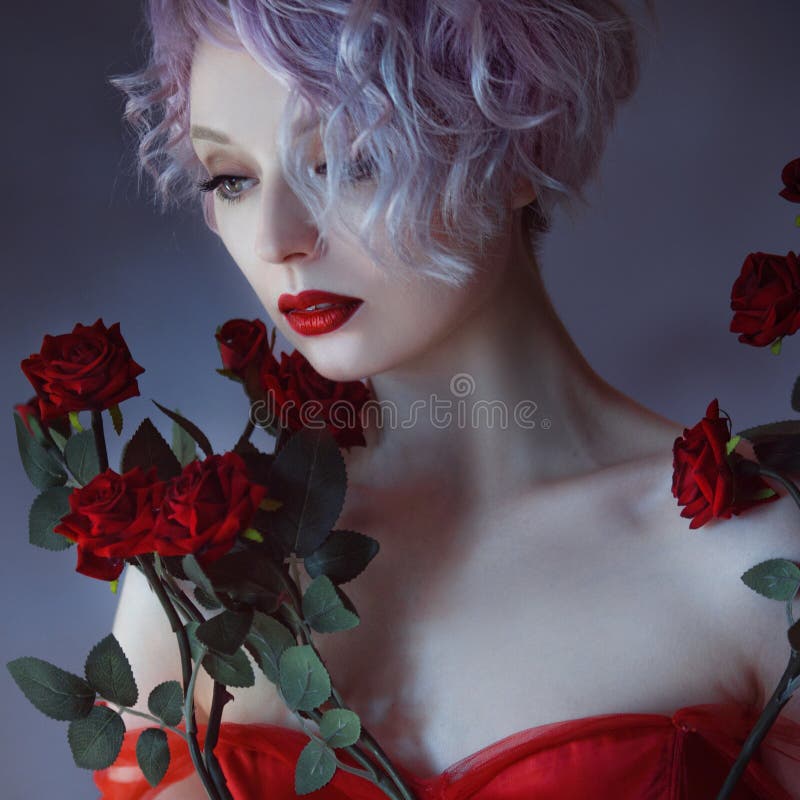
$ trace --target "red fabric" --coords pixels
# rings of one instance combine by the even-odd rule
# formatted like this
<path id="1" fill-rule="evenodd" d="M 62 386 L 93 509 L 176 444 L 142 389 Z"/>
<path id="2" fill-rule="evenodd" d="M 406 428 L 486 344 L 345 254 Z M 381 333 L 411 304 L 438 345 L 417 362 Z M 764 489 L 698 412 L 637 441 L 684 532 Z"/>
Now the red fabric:
<path id="1" fill-rule="evenodd" d="M 710 704 L 684 707 L 671 715 L 632 713 L 610 714 L 555 723 L 515 733 L 456 763 L 437 776 L 419 777 L 397 766 L 421 800 L 585 800 L 592 797 L 619 800 L 713 800 L 761 710 L 730 704 Z M 300 751 L 310 739 L 300 731 L 269 725 L 223 723 L 216 752 L 235 800 L 294 800 L 294 765 Z M 764 767 L 759 756 L 764 747 L 778 749 L 800 763 L 800 725 L 779 717 L 732 795 L 732 800 L 791 800 L 790 795 Z M 193 769 L 185 743 L 173 733 L 168 734 L 172 758 L 165 780 L 154 790 L 141 775 L 129 784 L 111 780 L 107 770 L 94 773 L 103 800 L 152 800 L 167 785 L 187 777 Z M 321 800 L 385 800 L 385 795 L 369 782 L 339 768 L 330 783 L 310 796 Z M 115 766 L 136 766 L 135 745 L 139 730 L 128 732 Z M 343 761 L 355 765 L 348 755 L 338 752 Z M 206 730 L 201 727 L 201 743 Z"/>

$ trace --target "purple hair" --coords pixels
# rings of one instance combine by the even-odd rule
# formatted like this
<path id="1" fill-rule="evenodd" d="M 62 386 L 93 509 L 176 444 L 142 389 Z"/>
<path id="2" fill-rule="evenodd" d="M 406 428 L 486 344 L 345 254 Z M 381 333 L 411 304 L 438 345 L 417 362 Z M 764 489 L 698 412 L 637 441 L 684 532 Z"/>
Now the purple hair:
<path id="1" fill-rule="evenodd" d="M 200 37 L 224 47 L 244 48 L 260 65 L 285 81 L 291 90 L 278 133 L 279 157 L 286 180 L 309 209 L 324 241 L 332 213 L 348 190 L 347 167 L 357 151 L 375 168 L 375 190 L 357 229 L 345 223 L 377 263 L 385 263 L 372 238 L 381 220 L 395 255 L 406 266 L 452 284 L 460 284 L 473 272 L 476 253 L 505 226 L 508 195 L 520 179 L 530 180 L 538 198 L 523 209 L 522 228 L 534 252 L 559 203 L 584 200 L 583 187 L 595 173 L 618 103 L 632 95 L 640 76 L 634 22 L 615 0 L 227 0 L 147 0 L 146 14 L 151 41 L 145 68 L 109 81 L 127 96 L 124 118 L 138 134 L 138 172 L 151 174 L 161 207 L 198 197 L 197 181 L 208 176 L 189 140 L 189 85 L 194 46 Z M 309 167 L 315 132 L 321 132 L 328 178 L 322 181 Z M 215 230 L 213 198 L 207 194 L 203 206 L 206 223 Z M 439 231 L 447 237 L 447 244 L 433 237 Z"/>

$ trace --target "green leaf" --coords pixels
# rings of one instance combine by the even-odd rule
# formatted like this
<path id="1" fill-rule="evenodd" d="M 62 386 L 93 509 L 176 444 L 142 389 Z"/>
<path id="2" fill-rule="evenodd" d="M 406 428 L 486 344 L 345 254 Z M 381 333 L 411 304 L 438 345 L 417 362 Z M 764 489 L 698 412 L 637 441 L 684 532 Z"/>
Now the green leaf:
<path id="1" fill-rule="evenodd" d="M 119 404 L 115 404 L 108 409 L 112 421 L 113 427 L 117 435 L 121 435 L 123 428 L 123 415 Z"/>
<path id="2" fill-rule="evenodd" d="M 222 655 L 214 653 L 207 653 L 202 661 L 202 666 L 213 679 L 228 686 L 244 688 L 254 685 L 255 681 L 255 674 L 244 650 L 240 649 L 232 656 Z M 189 637 L 192 658 L 195 662 L 199 655 L 201 646 L 196 634 L 199 624 L 194 621 L 188 621 L 184 626 Z"/>
<path id="3" fill-rule="evenodd" d="M 196 444 L 193 438 L 188 434 L 184 428 L 175 421 L 173 421 L 172 432 L 172 448 L 183 468 L 197 458 Z M 177 407 L 175 413 L 180 413 Z"/>
<path id="4" fill-rule="evenodd" d="M 224 656 L 213 653 L 208 653 L 203 660 L 203 667 L 213 679 L 228 686 L 240 688 L 246 688 L 255 685 L 255 674 L 244 650 L 240 649 L 232 656 Z"/>
<path id="5" fill-rule="evenodd" d="M 151 713 L 160 719 L 166 724 L 173 727 L 179 725 L 183 717 L 183 708 L 184 700 L 182 687 L 178 681 L 170 680 L 159 684 L 152 690 L 148 698 L 148 707 Z"/>
<path id="6" fill-rule="evenodd" d="M 200 587 L 196 587 L 194 591 L 194 596 L 198 603 L 204 608 L 208 610 L 215 610 L 221 608 L 221 603 L 216 598 L 211 596 Z"/>
<path id="7" fill-rule="evenodd" d="M 59 486 L 45 490 L 35 498 L 29 512 L 29 540 L 32 545 L 53 551 L 61 551 L 69 548 L 74 543 L 68 537 L 54 532 L 53 528 L 60 523 L 62 517 L 70 512 L 69 497 L 72 491 L 71 487 Z"/>
<path id="8" fill-rule="evenodd" d="M 263 543 L 264 539 L 261 533 L 257 530 L 253 528 L 249 528 L 241 534 L 243 538 L 260 543 Z"/>
<path id="9" fill-rule="evenodd" d="M 75 434 L 70 437 L 65 446 L 64 455 L 68 468 L 82 485 L 86 485 L 101 472 L 93 431 L 89 429 L 79 433 Z"/>
<path id="10" fill-rule="evenodd" d="M 330 675 L 310 645 L 295 645 L 286 649 L 280 657 L 279 668 L 279 688 L 287 704 L 291 710 L 311 711 L 327 701 L 331 693 Z"/>
<path id="11" fill-rule="evenodd" d="M 311 582 L 302 598 L 302 607 L 303 615 L 313 630 L 322 633 L 327 633 L 354 628 L 360 623 L 357 615 L 346 608 L 333 583 L 326 575 L 320 575 Z"/>
<path id="12" fill-rule="evenodd" d="M 782 337 L 779 337 L 774 340 L 770 346 L 770 351 L 776 356 L 780 354 L 782 341 Z"/>
<path id="13" fill-rule="evenodd" d="M 270 515 L 270 528 L 284 543 L 287 548 L 303 558 L 315 551 L 328 536 L 343 508 L 346 486 L 346 471 L 343 457 L 331 433 L 324 429 L 313 429 L 304 428 L 292 435 L 279 451 L 273 463 L 269 479 L 270 493 L 283 501 L 282 507 Z"/>
<path id="14" fill-rule="evenodd" d="M 295 794 L 300 795 L 308 794 L 319 789 L 328 783 L 336 772 L 336 757 L 330 747 L 316 740 L 312 739 L 300 753 L 295 769 Z"/>
<path id="15" fill-rule="evenodd" d="M 22 657 L 7 663 L 7 668 L 20 689 L 29 701 L 39 710 L 52 719 L 63 721 L 80 719 L 89 715 L 95 700 L 95 693 L 91 686 L 80 677 L 38 658 L 32 657 Z"/>
<path id="16" fill-rule="evenodd" d="M 59 450 L 63 453 L 65 448 L 68 437 L 63 436 L 58 430 L 52 427 L 48 427 L 48 431 L 52 439 L 55 443 Z"/>
<path id="17" fill-rule="evenodd" d="M 186 554 L 181 561 L 181 566 L 186 578 L 192 582 L 208 597 L 219 606 L 220 604 L 219 600 L 216 596 L 212 583 L 202 567 L 193 554 Z"/>
<path id="18" fill-rule="evenodd" d="M 148 783 L 154 787 L 160 783 L 167 771 L 170 761 L 170 753 L 165 732 L 158 728 L 147 728 L 137 738 L 136 751 L 137 761 Z"/>
<path id="19" fill-rule="evenodd" d="M 754 444 L 764 437 L 770 437 L 776 435 L 800 434 L 800 420 L 781 420 L 774 422 L 760 425 L 739 431 L 737 435 L 748 440 Z"/>
<path id="20" fill-rule="evenodd" d="M 774 600 L 785 601 L 792 599 L 800 587 L 800 568 L 792 562 L 784 559 L 770 559 L 753 566 L 740 577 L 747 586 L 760 594 Z"/>
<path id="21" fill-rule="evenodd" d="M 252 625 L 246 641 L 249 646 L 248 650 L 268 680 L 278 684 L 280 658 L 284 651 L 297 644 L 295 638 L 289 629 L 275 619 L 261 612 L 257 611 L 254 616 Z"/>
<path id="22" fill-rule="evenodd" d="M 95 704 L 87 717 L 71 721 L 68 730 L 68 739 L 75 764 L 79 767 L 91 770 L 105 769 L 114 763 L 121 749 L 125 732 L 125 726 L 120 714 L 105 706 Z"/>
<path id="23" fill-rule="evenodd" d="M 377 540 L 352 530 L 334 530 L 320 547 L 304 559 L 304 568 L 311 578 L 315 578 L 321 575 L 326 575 L 336 584 L 346 583 L 360 574 L 379 551 L 379 544 Z"/>
<path id="24" fill-rule="evenodd" d="M 361 724 L 358 715 L 353 711 L 346 709 L 332 709 L 324 712 L 319 726 L 320 734 L 329 746 L 335 748 L 341 748 L 353 745 L 357 742 L 361 734 Z"/>
<path id="25" fill-rule="evenodd" d="M 800 412 L 800 375 L 795 380 L 793 386 L 791 394 L 791 406 L 794 411 Z"/>
<path id="26" fill-rule="evenodd" d="M 259 450 L 248 440 L 236 443 L 233 451 L 243 459 L 247 468 L 248 478 L 253 482 L 265 486 L 269 488 L 269 475 L 274 459 L 274 454 L 269 453 L 265 453 Z"/>
<path id="27" fill-rule="evenodd" d="M 122 706 L 131 707 L 137 703 L 138 691 L 130 664 L 115 636 L 111 633 L 103 639 L 90 651 L 85 664 L 85 673 L 87 681 L 104 699 Z"/>
<path id="28" fill-rule="evenodd" d="M 67 481 L 67 474 L 53 455 L 34 438 L 26 429 L 19 415 L 15 413 L 14 418 L 19 453 L 25 471 L 35 488 L 42 490 L 57 486 L 63 486 Z"/>
<path id="29" fill-rule="evenodd" d="M 242 383 L 242 381 L 238 374 L 231 370 L 220 368 L 214 370 L 219 374 L 225 377 L 240 383 Z"/>
<path id="30" fill-rule="evenodd" d="M 149 418 L 145 418 L 123 450 L 122 457 L 122 473 L 127 472 L 137 466 L 141 467 L 145 472 L 152 466 L 156 467 L 159 480 L 166 481 L 180 474 L 182 470 L 180 463 L 165 440 Z"/>
<path id="31" fill-rule="evenodd" d="M 73 430 L 79 433 L 85 431 L 80 421 L 79 416 L 79 412 L 75 411 L 71 411 L 68 413 L 68 417 Z"/>
<path id="32" fill-rule="evenodd" d="M 253 609 L 242 612 L 237 612 L 226 610 L 200 624 L 195 632 L 197 639 L 215 652 L 231 656 L 235 654 L 243 644 L 250 629 L 253 617 Z"/>
<path id="33" fill-rule="evenodd" d="M 277 608 L 285 589 L 283 579 L 279 569 L 266 553 L 257 548 L 250 548 L 227 554 L 206 566 L 205 573 L 211 581 L 215 591 L 224 592 L 243 603 L 249 604 L 266 613 L 273 613 Z"/>
<path id="34" fill-rule="evenodd" d="M 181 427 L 200 447 L 207 456 L 213 455 L 213 450 L 208 439 L 198 426 L 193 423 L 179 414 L 168 409 L 153 400 L 154 404 L 165 414 Z"/>
<path id="35" fill-rule="evenodd" d="M 795 472 L 800 470 L 800 433 L 792 434 L 778 434 L 761 436 L 753 446 L 754 452 L 760 464 L 775 471 L 782 472 Z"/>

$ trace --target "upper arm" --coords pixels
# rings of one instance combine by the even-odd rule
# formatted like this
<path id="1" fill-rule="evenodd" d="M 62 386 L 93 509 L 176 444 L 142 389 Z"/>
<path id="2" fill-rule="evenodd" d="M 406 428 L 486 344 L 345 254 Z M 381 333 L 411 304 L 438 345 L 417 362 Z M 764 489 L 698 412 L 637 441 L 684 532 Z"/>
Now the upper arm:
<path id="1" fill-rule="evenodd" d="M 182 670 L 177 638 L 157 597 L 150 588 L 146 578 L 138 569 L 130 565 L 126 568 L 112 630 L 130 663 L 139 692 L 137 703 L 131 708 L 149 714 L 147 702 L 149 694 L 156 685 L 169 680 L 175 680 L 182 684 Z M 128 729 L 151 724 L 146 719 L 132 715 L 122 714 Z M 198 723 L 203 709 L 198 707 Z"/>

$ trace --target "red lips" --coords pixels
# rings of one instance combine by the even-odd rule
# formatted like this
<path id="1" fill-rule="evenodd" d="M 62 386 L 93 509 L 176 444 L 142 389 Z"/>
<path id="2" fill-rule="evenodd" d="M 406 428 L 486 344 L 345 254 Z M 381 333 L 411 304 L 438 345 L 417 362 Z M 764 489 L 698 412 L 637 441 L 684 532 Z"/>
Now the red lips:
<path id="1" fill-rule="evenodd" d="M 319 290 L 306 290 L 297 295 L 283 294 L 278 298 L 278 307 L 280 312 L 284 313 L 288 313 L 295 310 L 302 310 L 310 306 L 327 303 L 358 303 L 363 302 L 358 298 L 336 294 Z"/>

